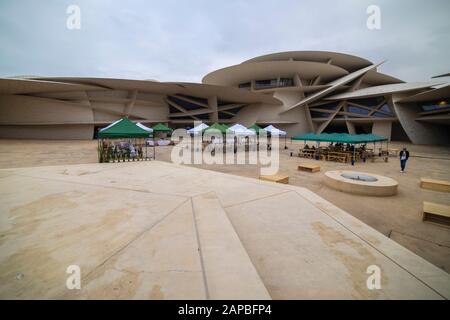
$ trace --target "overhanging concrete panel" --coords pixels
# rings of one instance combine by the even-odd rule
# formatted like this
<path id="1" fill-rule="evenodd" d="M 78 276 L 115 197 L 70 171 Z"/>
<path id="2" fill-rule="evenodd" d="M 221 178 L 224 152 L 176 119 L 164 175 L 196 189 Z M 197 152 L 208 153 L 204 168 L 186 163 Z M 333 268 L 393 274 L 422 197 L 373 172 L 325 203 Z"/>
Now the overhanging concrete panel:
<path id="1" fill-rule="evenodd" d="M 262 62 L 245 63 L 221 69 L 210 73 L 203 78 L 202 82 L 208 84 L 232 86 L 236 86 L 241 83 L 249 82 L 252 80 L 263 80 L 281 77 L 294 77 L 295 74 L 299 74 L 301 78 L 310 80 L 319 76 L 326 81 L 330 81 L 348 74 L 348 71 L 340 67 L 324 63 L 305 61 L 264 61 Z"/>
<path id="2" fill-rule="evenodd" d="M 422 82 L 420 83 L 407 83 L 393 84 L 378 86 L 370 87 L 350 92 L 347 92 L 327 97 L 325 100 L 339 100 L 359 98 L 365 98 L 395 93 L 412 91 L 417 90 L 426 89 L 438 85 L 438 83 L 428 82 Z"/>
<path id="3" fill-rule="evenodd" d="M 414 105 L 397 102 L 406 96 L 403 95 L 392 95 L 392 105 L 396 113 L 400 123 L 411 142 L 415 144 L 436 144 L 445 145 L 449 144 L 448 138 L 446 134 L 443 135 L 439 128 L 429 123 L 425 123 L 420 121 L 415 121 L 418 116 L 418 108 Z"/>

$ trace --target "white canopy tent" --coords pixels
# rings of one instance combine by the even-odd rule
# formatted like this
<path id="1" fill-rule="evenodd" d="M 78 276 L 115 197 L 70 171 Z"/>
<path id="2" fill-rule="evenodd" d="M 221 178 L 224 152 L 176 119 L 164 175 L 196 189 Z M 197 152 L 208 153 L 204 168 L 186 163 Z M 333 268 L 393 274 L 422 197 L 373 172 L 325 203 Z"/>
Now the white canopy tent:
<path id="1" fill-rule="evenodd" d="M 201 123 L 201 124 L 193 128 L 188 130 L 188 133 L 191 134 L 197 134 L 202 133 L 203 130 L 209 127 L 209 126 L 204 123 Z"/>
<path id="2" fill-rule="evenodd" d="M 287 134 L 286 132 L 281 130 L 277 128 L 272 125 L 270 125 L 266 127 L 263 129 L 271 133 L 271 135 L 286 136 Z"/>
<path id="3" fill-rule="evenodd" d="M 287 133 L 284 131 L 277 128 L 272 125 L 270 125 L 266 127 L 263 129 L 270 133 L 271 136 L 284 136 L 285 144 L 284 149 L 287 149 Z"/>
<path id="4" fill-rule="evenodd" d="M 236 124 L 227 129 L 232 132 L 237 136 L 254 136 L 257 134 L 252 130 L 248 129 L 244 126 L 240 124 Z"/>
<path id="5" fill-rule="evenodd" d="M 227 129 L 227 131 L 232 132 L 236 136 L 237 142 L 239 145 L 244 144 L 256 144 L 256 133 L 252 130 L 251 130 L 240 124 L 235 124 Z M 248 136 L 248 138 L 253 137 L 251 138 L 255 137 L 255 139 L 247 139 Z M 234 143 L 234 138 L 233 140 L 231 143 Z M 228 144 L 231 141 L 227 141 Z"/>

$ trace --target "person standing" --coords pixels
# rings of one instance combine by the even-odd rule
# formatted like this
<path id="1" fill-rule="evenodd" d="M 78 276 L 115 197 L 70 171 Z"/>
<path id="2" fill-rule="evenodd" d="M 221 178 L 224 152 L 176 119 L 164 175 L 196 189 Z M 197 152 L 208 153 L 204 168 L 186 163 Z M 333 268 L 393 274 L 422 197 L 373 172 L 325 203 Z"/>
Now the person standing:
<path id="1" fill-rule="evenodd" d="M 401 173 L 405 173 L 406 163 L 409 158 L 409 151 L 405 148 L 403 148 L 403 149 L 399 154 L 400 159 Z"/>

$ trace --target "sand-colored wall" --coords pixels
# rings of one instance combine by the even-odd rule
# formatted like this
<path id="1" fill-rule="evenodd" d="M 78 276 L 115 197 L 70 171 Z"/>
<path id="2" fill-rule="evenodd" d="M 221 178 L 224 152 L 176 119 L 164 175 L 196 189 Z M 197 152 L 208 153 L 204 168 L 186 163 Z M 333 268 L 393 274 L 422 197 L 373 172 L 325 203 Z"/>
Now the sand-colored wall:
<path id="1" fill-rule="evenodd" d="M 60 140 L 77 140 L 92 139 L 94 132 L 94 125 L 44 125 L 36 126 L 32 125 L 20 126 L 8 126 L 0 125 L 0 138 L 13 139 L 37 139 Z"/>
<path id="2" fill-rule="evenodd" d="M 276 91 L 273 96 L 284 103 L 281 105 L 277 105 L 257 104 L 248 106 L 241 110 L 233 120 L 246 126 L 249 126 L 255 123 L 259 123 L 264 125 L 270 123 L 281 129 L 286 131 L 289 136 L 302 134 L 310 132 L 312 129 L 308 123 L 306 111 L 305 107 L 296 108 L 284 113 L 285 110 L 302 99 L 302 95 L 301 92 L 295 91 Z"/>
<path id="3" fill-rule="evenodd" d="M 391 138 L 392 126 L 392 122 L 390 121 L 374 121 L 372 128 L 372 133 L 375 134 L 388 138 L 390 142 Z"/>
<path id="4" fill-rule="evenodd" d="M 23 124 L 36 124 L 59 123 L 71 123 L 90 122 L 94 121 L 92 109 L 80 103 L 72 103 L 59 100 L 16 95 L 0 95 L 0 124 L 16 125 Z"/>

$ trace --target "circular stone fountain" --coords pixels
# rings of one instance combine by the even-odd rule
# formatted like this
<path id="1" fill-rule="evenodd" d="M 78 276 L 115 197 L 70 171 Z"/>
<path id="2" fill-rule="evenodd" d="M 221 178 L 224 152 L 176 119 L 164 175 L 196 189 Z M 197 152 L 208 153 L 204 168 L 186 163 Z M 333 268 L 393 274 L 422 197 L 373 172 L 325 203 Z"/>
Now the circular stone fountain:
<path id="1" fill-rule="evenodd" d="M 390 178 L 374 174 L 360 172 L 335 170 L 337 171 L 329 171 L 325 173 L 325 184 L 330 187 L 340 191 L 355 194 L 373 196 L 388 196 L 395 195 L 397 192 L 398 182 Z"/>

